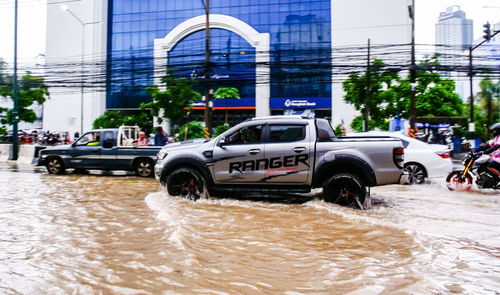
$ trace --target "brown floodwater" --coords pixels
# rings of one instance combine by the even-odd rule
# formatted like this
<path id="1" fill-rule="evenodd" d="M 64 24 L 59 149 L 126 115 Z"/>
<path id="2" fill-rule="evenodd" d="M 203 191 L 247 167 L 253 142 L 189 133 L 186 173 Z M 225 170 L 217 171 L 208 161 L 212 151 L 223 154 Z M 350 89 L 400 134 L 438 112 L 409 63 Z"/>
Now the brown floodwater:
<path id="1" fill-rule="evenodd" d="M 216 198 L 193 201 L 169 196 L 154 179 L 144 179 L 129 175 L 114 176 L 69 174 L 59 176 L 49 175 L 42 169 L 1 164 L 0 169 L 0 294 L 306 294 L 499 294 L 500 287 L 500 194 L 493 191 L 449 192 L 440 180 L 417 186 L 386 186 L 372 189 L 373 208 L 363 211 L 349 209 L 315 199 L 302 201 L 283 199 L 272 201 Z"/>

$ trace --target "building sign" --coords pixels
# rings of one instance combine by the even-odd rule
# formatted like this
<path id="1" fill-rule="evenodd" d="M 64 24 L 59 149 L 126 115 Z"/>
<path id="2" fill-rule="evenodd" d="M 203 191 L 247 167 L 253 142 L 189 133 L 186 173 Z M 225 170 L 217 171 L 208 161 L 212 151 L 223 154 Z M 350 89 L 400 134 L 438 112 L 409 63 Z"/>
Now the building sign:
<path id="1" fill-rule="evenodd" d="M 327 97 L 319 97 L 315 98 L 270 98 L 270 109 L 288 109 L 292 110 L 297 109 L 297 110 L 314 109 L 331 109 L 331 98 Z M 240 99 L 212 99 L 214 109 L 255 109 L 255 98 L 242 98 Z M 205 101 L 199 100 L 190 105 L 195 109 L 203 109 L 205 106 Z"/>
<path id="2" fill-rule="evenodd" d="M 316 108 L 316 102 L 311 102 L 307 100 L 302 100 L 288 99 L 284 101 L 284 106 L 288 108 L 295 108 L 312 107 Z"/>
<path id="3" fill-rule="evenodd" d="M 316 97 L 314 98 L 270 98 L 270 108 L 275 109 L 327 109 L 331 108 L 331 97 Z"/>

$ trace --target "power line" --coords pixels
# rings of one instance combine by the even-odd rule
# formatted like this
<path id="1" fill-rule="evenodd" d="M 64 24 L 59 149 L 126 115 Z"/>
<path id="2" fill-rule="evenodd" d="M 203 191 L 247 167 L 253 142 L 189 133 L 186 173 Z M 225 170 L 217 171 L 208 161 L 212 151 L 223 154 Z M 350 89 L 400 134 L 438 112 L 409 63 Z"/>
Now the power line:
<path id="1" fill-rule="evenodd" d="M 270 77 L 272 85 L 286 85 L 310 83 L 314 83 L 326 86 L 343 82 L 352 73 L 364 73 L 366 69 L 366 45 L 361 46 L 340 46 L 329 49 L 304 49 L 270 50 L 271 62 L 264 64 L 256 64 L 255 59 L 256 51 L 248 52 L 242 57 L 238 51 L 226 53 L 231 58 L 230 69 L 221 54 L 212 57 L 215 72 L 233 71 L 222 83 L 238 83 L 256 80 L 258 75 L 254 68 L 258 66 L 266 66 L 271 68 Z M 111 91 L 115 92 L 122 87 L 144 88 L 153 84 L 154 75 L 163 75 L 163 72 L 155 72 L 153 51 L 146 47 L 135 50 L 133 55 L 126 50 L 112 52 L 111 73 Z M 24 67 L 23 71 L 31 71 L 36 74 L 41 73 L 53 93 L 77 93 L 81 84 L 81 56 L 72 56 L 64 59 L 47 59 L 46 64 L 36 67 Z M 393 45 L 373 45 L 371 48 L 373 57 L 384 60 L 385 68 L 404 73 L 408 72 L 410 49 L 408 44 L 395 44 Z M 86 93 L 106 90 L 106 54 L 101 54 L 85 55 L 84 89 Z M 170 66 L 190 77 L 189 72 L 199 76 L 203 75 L 203 52 L 200 48 L 197 54 L 178 54 L 170 59 Z M 455 53 L 451 53 L 443 57 L 459 60 L 458 63 L 448 64 L 444 63 L 432 70 L 440 72 L 452 72 L 455 80 L 462 81 L 467 79 L 468 67 L 465 56 Z M 478 54 L 475 58 L 474 70 L 478 78 L 489 76 L 498 77 L 500 73 L 498 62 L 492 61 L 485 55 Z M 424 55 L 431 56 L 435 51 L 436 46 L 424 45 L 421 50 L 417 50 L 417 55 Z M 150 52 L 145 54 L 142 50 Z"/>

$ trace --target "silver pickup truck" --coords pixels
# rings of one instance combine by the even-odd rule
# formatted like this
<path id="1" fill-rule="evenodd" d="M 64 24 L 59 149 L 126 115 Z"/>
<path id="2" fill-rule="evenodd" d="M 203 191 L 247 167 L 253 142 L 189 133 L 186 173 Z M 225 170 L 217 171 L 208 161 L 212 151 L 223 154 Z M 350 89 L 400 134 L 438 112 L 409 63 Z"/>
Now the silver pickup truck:
<path id="1" fill-rule="evenodd" d="M 303 193 L 310 192 L 312 188 L 323 188 L 323 200 L 351 207 L 365 208 L 370 198 L 367 187 L 399 183 L 403 172 L 404 150 L 400 140 L 389 137 L 336 137 L 328 121 L 323 119 L 314 119 L 298 116 L 270 116 L 251 119 L 237 125 L 212 140 L 194 140 L 167 145 L 160 150 L 155 167 L 155 177 L 166 187 L 170 195 L 196 199 L 207 195 L 231 191 L 240 193 Z"/>

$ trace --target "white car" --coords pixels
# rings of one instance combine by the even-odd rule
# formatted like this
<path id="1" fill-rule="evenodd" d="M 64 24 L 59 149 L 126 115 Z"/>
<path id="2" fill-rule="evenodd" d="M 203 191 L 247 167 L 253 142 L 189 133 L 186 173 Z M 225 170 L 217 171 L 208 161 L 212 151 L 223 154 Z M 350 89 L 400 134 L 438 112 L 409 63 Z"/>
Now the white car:
<path id="1" fill-rule="evenodd" d="M 352 133 L 345 136 L 388 136 L 400 139 L 405 149 L 404 160 L 404 168 L 409 174 L 408 182 L 411 184 L 415 183 L 420 184 L 424 182 L 426 178 L 446 177 L 447 174 L 452 171 L 453 165 L 450 155 L 450 149 L 447 145 L 428 144 L 413 138 L 411 138 L 399 132 L 369 131 L 371 132 Z"/>

